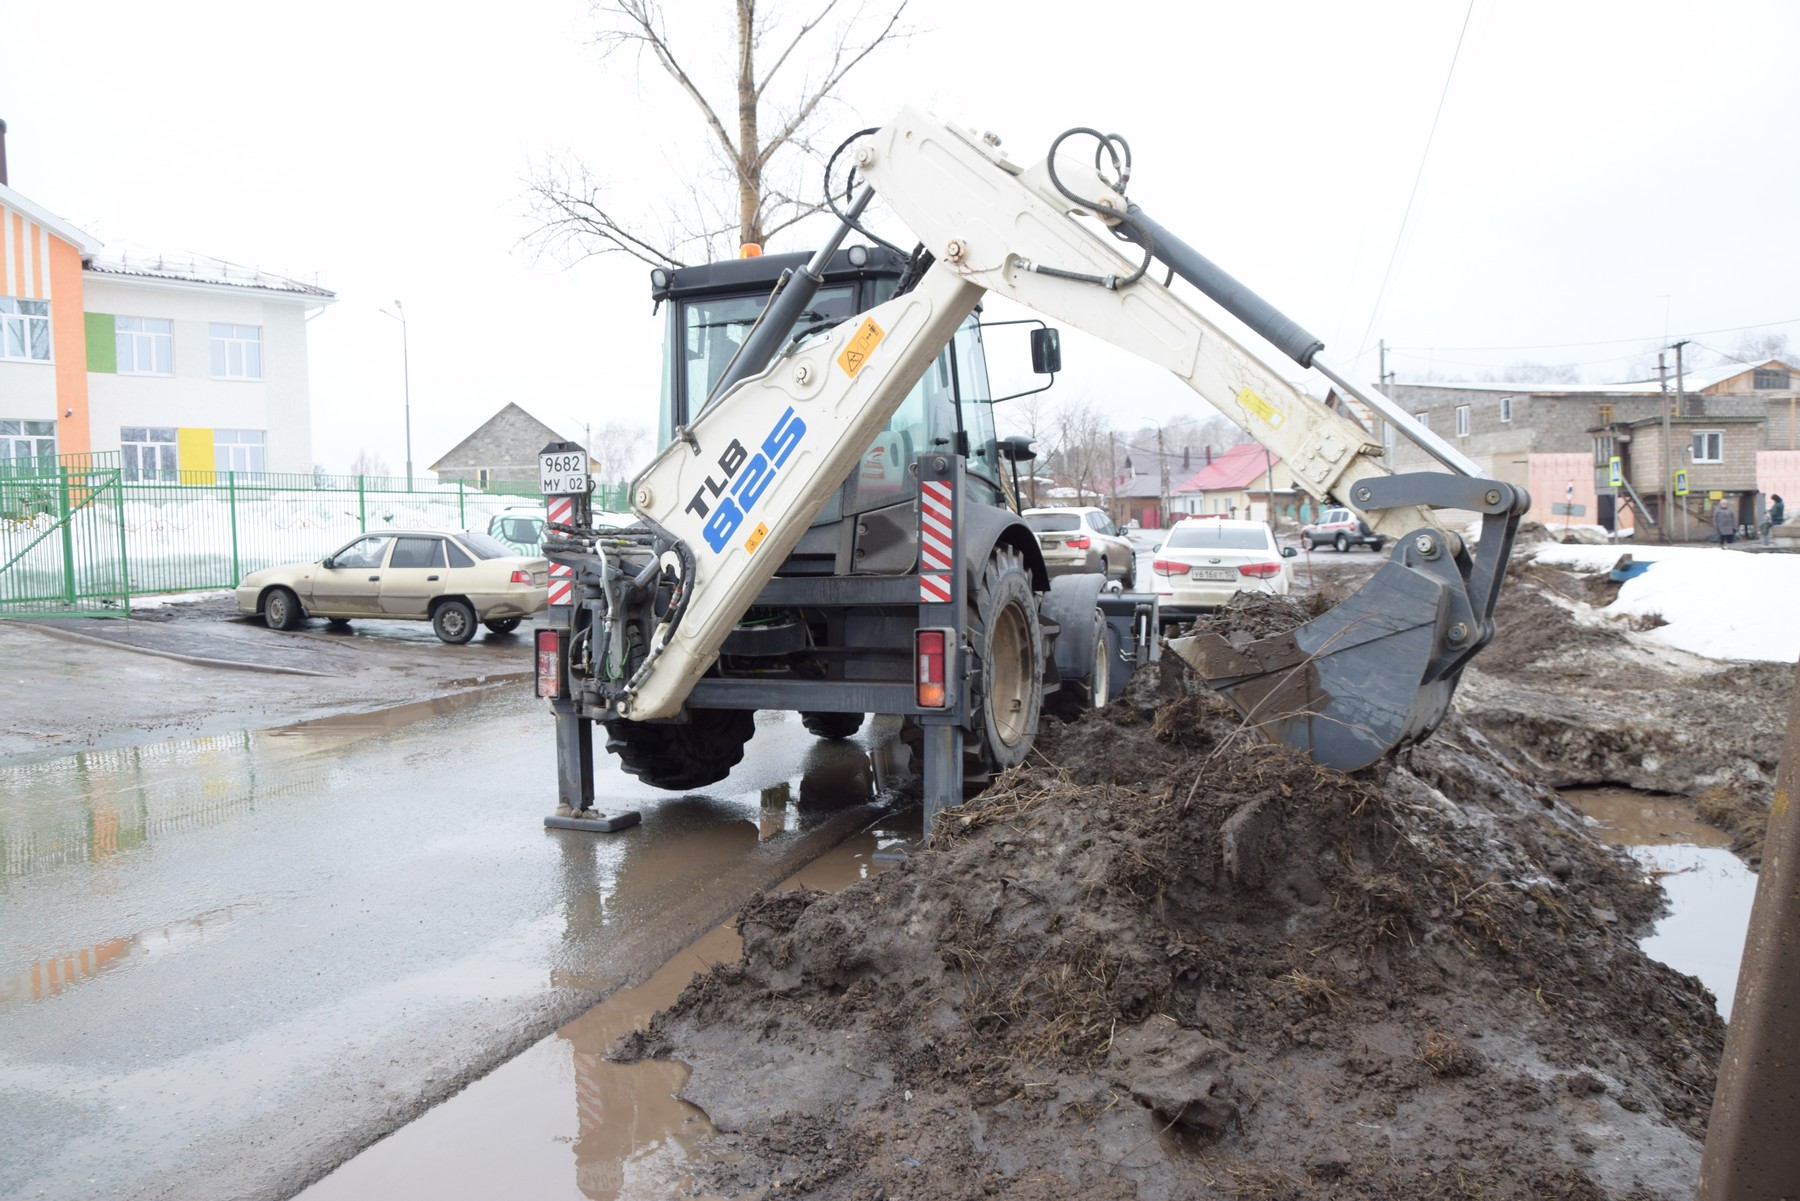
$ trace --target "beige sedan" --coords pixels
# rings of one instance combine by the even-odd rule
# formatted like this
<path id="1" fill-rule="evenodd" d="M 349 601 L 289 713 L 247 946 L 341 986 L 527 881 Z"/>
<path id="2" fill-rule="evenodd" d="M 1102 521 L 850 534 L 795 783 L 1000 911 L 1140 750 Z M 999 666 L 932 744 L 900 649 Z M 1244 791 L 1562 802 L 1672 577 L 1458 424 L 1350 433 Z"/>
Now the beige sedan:
<path id="1" fill-rule="evenodd" d="M 250 573 L 235 590 L 239 612 L 261 615 L 272 629 L 293 629 L 308 617 L 323 617 L 335 624 L 363 618 L 429 620 L 437 636 L 446 643 L 466 643 L 480 623 L 496 634 L 509 634 L 526 617 L 546 608 L 549 564 L 543 557 L 522 556 L 482 533 L 396 530 L 363 535 L 318 562 L 270 568 Z"/>

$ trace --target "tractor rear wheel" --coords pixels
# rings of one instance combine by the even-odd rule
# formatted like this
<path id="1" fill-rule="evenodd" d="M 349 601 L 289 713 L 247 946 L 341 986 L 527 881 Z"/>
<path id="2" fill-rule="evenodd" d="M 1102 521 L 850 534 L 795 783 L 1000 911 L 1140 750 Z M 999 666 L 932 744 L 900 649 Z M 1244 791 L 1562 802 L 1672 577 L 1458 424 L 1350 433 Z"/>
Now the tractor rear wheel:
<path id="1" fill-rule="evenodd" d="M 974 729 L 964 736 L 964 773 L 966 790 L 979 790 L 1003 769 L 1022 763 L 1033 745 L 1044 695 L 1044 647 L 1037 602 L 1023 556 L 1010 546 L 997 547 L 984 567 L 968 617 L 968 632 L 980 668 L 974 679 Z"/>
<path id="2" fill-rule="evenodd" d="M 607 750 L 617 755 L 623 770 L 651 786 L 673 791 L 689 791 L 723 780 L 742 759 L 746 745 L 754 733 L 754 713 L 747 710 L 691 709 L 686 723 L 638 722 L 621 719 L 602 723 L 607 731 Z"/>

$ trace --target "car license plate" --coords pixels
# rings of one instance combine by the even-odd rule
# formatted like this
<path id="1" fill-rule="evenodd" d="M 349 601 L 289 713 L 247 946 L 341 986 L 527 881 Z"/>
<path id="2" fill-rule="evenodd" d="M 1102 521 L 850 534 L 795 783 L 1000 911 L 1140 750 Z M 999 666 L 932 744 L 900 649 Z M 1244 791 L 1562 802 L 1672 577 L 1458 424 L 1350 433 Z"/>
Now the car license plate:
<path id="1" fill-rule="evenodd" d="M 1202 568 L 1196 570 L 1192 573 L 1193 577 L 1201 580 L 1225 582 L 1234 580 L 1238 574 L 1234 569 L 1212 568 Z"/>
<path id="2" fill-rule="evenodd" d="M 540 476 L 541 492 L 546 495 L 573 495 L 584 494 L 589 491 L 587 455 L 577 452 L 540 453 Z"/>

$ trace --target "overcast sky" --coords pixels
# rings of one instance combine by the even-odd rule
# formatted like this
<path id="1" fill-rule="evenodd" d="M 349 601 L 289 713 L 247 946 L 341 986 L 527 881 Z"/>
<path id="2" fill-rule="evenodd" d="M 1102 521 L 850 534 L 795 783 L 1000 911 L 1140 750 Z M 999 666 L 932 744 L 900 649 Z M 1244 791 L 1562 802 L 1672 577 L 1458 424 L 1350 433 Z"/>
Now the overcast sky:
<path id="1" fill-rule="evenodd" d="M 823 128 L 829 142 L 916 100 L 948 120 L 1000 133 L 1015 159 L 1037 159 L 1062 129 L 1083 124 L 1125 134 L 1135 152 L 1133 199 L 1326 341 L 1328 361 L 1372 381 L 1378 338 L 1388 342 L 1390 370 L 1469 376 L 1519 361 L 1575 364 L 1591 383 L 1621 378 L 1648 348 L 1684 336 L 1726 352 L 1749 332 L 1800 335 L 1797 124 L 1800 120 L 1800 6 L 1783 0 L 1354 3 L 1005 4 L 912 0 L 909 39 L 868 59 Z M 567 266 L 532 255 L 525 181 L 552 155 L 578 154 L 605 175 L 623 207 L 678 199 L 704 153 L 691 108 L 651 63 L 598 55 L 584 0 L 535 0 L 503 7 L 452 3 L 106 3 L 9 4 L 0 49 L 0 92 L 12 186 L 114 248 L 202 253 L 320 283 L 339 296 L 310 326 L 315 456 L 330 471 L 371 450 L 399 474 L 406 459 L 400 326 L 377 311 L 399 298 L 409 321 L 412 460 L 418 473 L 509 400 L 570 436 L 612 420 L 653 420 L 661 324 L 651 315 L 645 266 L 619 255 Z M 1193 408 L 1184 389 L 1073 336 L 1056 393 L 1101 402 L 1125 428 Z M 680 0 L 696 24 L 688 43 L 695 72 L 725 79 L 731 0 Z M 813 229 L 769 249 L 805 249 Z"/>

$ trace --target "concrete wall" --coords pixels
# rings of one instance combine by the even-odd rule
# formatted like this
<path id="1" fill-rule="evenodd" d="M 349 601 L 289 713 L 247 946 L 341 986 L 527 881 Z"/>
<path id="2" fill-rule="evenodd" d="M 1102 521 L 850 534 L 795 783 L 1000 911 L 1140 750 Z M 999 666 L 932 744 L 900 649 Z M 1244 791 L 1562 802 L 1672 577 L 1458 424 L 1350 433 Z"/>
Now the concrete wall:
<path id="1" fill-rule="evenodd" d="M 92 444 L 95 451 L 118 451 L 122 426 L 150 426 L 183 429 L 246 429 L 264 431 L 266 472 L 305 473 L 313 465 L 304 297 L 277 298 L 242 287 L 187 285 L 161 280 L 140 280 L 89 273 L 86 279 L 86 308 L 89 313 L 168 319 L 172 324 L 172 375 L 126 375 L 92 372 L 88 376 Z M 210 326 L 213 321 L 255 326 L 262 330 L 262 377 L 258 380 L 212 378 Z M 182 459 L 182 470 L 209 470 L 213 465 Z"/>

